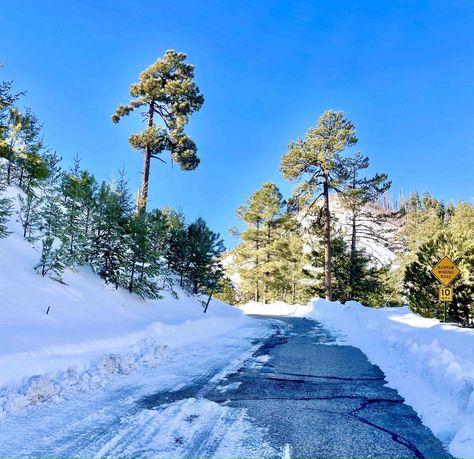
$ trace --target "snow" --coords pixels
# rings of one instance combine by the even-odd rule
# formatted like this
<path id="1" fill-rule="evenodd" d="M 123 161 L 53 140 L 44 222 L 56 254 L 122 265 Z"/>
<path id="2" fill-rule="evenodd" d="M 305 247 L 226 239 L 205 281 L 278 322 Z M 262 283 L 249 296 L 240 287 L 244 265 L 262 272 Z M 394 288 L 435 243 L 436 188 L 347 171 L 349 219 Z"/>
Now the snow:
<path id="1" fill-rule="evenodd" d="M 265 304 L 254 301 L 251 301 L 239 307 L 243 312 L 248 315 L 265 315 L 284 316 L 301 317 L 308 313 L 312 310 L 309 305 L 305 306 L 301 305 L 290 305 L 282 301 L 278 301 L 274 303 L 270 304 Z"/>
<path id="2" fill-rule="evenodd" d="M 73 389 L 62 392 L 62 403 L 43 403 L 31 409 L 21 410 L 0 418 L 0 457 L 236 457 L 278 457 L 278 451 L 273 451 L 265 441 L 265 431 L 247 416 L 246 410 L 215 403 L 205 398 L 208 387 L 230 387 L 228 376 L 252 356 L 271 331 L 259 321 L 251 320 L 247 326 L 233 330 L 230 334 L 199 338 L 187 344 L 176 346 L 164 359 L 158 359 L 153 367 L 141 366 L 127 376 L 112 376 L 105 386 L 83 392 Z"/>
<path id="3" fill-rule="evenodd" d="M 389 386 L 395 388 L 417 412 L 425 425 L 448 447 L 451 454 L 458 457 L 474 457 L 474 330 L 441 323 L 437 320 L 423 318 L 411 312 L 408 307 L 385 308 L 377 309 L 365 307 L 356 302 L 338 303 L 315 298 L 307 305 L 286 305 L 280 302 L 274 305 L 265 305 L 251 302 L 241 308 L 248 314 L 256 314 L 304 317 L 320 322 L 338 337 L 334 344 L 350 345 L 360 348 L 368 357 L 371 362 L 379 366 L 385 374 Z"/>
<path id="4" fill-rule="evenodd" d="M 238 333 L 240 329 L 255 327 L 256 321 L 247 317 L 239 310 L 216 300 L 211 301 L 207 313 L 203 313 L 202 298 L 191 297 L 177 287 L 178 298 L 165 291 L 161 300 L 143 300 L 124 290 L 105 285 L 103 281 L 87 268 L 78 271 L 66 270 L 63 276 L 64 284 L 37 274 L 33 268 L 39 259 L 41 242 L 32 245 L 23 239 L 20 225 L 13 214 L 9 227 L 13 233 L 0 241 L 0 365 L 0 416 L 40 403 L 58 400 L 72 388 L 83 391 L 102 386 L 116 375 L 128 374 L 142 367 L 153 367 L 161 360 L 171 358 L 178 348 L 205 338 L 209 340 Z M 15 198 L 20 190 L 11 186 L 7 191 L 8 196 Z M 259 326 L 262 330 L 266 326 L 259 322 Z"/>

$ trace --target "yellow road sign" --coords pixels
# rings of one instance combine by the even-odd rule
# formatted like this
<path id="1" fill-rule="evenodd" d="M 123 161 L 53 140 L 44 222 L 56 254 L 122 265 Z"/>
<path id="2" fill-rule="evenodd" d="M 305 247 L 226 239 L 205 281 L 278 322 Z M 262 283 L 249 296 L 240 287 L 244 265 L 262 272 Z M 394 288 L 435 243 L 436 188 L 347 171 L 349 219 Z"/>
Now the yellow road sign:
<path id="1" fill-rule="evenodd" d="M 435 265 L 431 272 L 443 285 L 448 286 L 460 273 L 459 269 L 446 255 Z"/>
<path id="2" fill-rule="evenodd" d="M 451 287 L 440 287 L 439 290 L 439 300 L 442 301 L 447 301 L 451 302 L 453 299 L 453 288 Z"/>

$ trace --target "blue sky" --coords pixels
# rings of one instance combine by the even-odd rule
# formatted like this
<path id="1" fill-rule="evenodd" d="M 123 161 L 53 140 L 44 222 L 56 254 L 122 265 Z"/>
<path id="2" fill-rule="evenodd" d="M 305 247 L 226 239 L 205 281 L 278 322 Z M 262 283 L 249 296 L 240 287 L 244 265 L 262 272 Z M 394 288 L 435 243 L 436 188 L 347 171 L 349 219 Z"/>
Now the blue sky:
<path id="1" fill-rule="evenodd" d="M 282 179 L 278 171 L 279 161 L 289 141 L 303 135 L 325 109 L 342 110 L 355 125 L 359 139 L 357 149 L 371 158 L 371 171 L 385 171 L 393 181 L 393 193 L 427 190 L 446 201 L 471 200 L 474 180 L 474 5 L 471 0 L 429 1 L 205 1 L 119 1 L 86 0 L 80 1 L 2 1 L 0 17 L 0 45 L 1 79 L 13 80 L 16 89 L 29 91 L 24 101 L 43 121 L 46 142 L 61 154 L 67 167 L 76 153 L 83 159 L 82 164 L 100 179 L 107 179 L 125 165 L 132 189 L 137 189 L 141 180 L 142 156 L 128 147 L 128 136 L 142 127 L 136 116 L 114 126 L 109 119 L 118 102 L 128 102 L 128 89 L 139 73 L 170 48 L 187 53 L 189 62 L 196 66 L 196 79 L 206 100 L 202 109 L 192 117 L 188 130 L 198 146 L 202 163 L 196 171 L 187 173 L 155 161 L 151 167 L 151 206 L 181 206 L 190 219 L 202 215 L 230 246 L 235 242 L 227 235 L 227 228 L 236 223 L 234 210 L 267 180 L 273 180 L 287 195 L 293 186 Z"/>

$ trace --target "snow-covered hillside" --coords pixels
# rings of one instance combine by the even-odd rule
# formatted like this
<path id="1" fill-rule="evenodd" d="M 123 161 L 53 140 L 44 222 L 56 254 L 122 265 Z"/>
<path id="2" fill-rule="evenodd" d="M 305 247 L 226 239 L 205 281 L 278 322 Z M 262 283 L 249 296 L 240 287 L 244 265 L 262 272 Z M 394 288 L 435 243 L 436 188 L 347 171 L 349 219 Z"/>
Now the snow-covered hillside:
<path id="1" fill-rule="evenodd" d="M 474 330 L 441 323 L 437 320 L 423 318 L 413 313 L 406 307 L 372 309 L 355 302 L 343 304 L 320 299 L 311 301 L 308 305 L 287 305 L 281 302 L 271 305 L 252 302 L 241 307 L 246 314 L 278 315 L 310 318 L 318 321 L 331 330 L 338 338 L 335 344 L 347 344 L 360 348 L 368 357 L 371 362 L 379 366 L 384 372 L 389 385 L 397 390 L 418 413 L 422 420 L 456 457 L 474 457 Z"/>
<path id="2" fill-rule="evenodd" d="M 81 391 L 103 384 L 114 374 L 127 374 L 140 365 L 151 366 L 175 353 L 177 348 L 202 339 L 217 341 L 224 335 L 239 334 L 245 328 L 251 336 L 266 328 L 263 324 L 247 317 L 239 310 L 216 300 L 211 301 L 207 313 L 203 314 L 201 298 L 192 297 L 176 288 L 177 298 L 165 291 L 161 300 L 145 301 L 123 290 L 108 286 L 88 269 L 81 269 L 78 273 L 67 269 L 63 276 L 63 284 L 38 274 L 33 269 L 39 258 L 39 250 L 24 240 L 14 213 L 9 226 L 13 233 L 0 242 L 0 414 L 61 396 L 61 391 L 74 386 Z M 11 188 L 7 191 L 12 198 L 19 190 Z"/>

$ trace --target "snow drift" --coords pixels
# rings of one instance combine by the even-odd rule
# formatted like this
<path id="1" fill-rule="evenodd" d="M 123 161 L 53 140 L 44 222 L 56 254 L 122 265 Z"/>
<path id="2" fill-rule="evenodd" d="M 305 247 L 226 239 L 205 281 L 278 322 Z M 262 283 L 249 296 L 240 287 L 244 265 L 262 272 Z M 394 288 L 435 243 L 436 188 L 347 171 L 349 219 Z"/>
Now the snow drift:
<path id="1" fill-rule="evenodd" d="M 437 320 L 423 318 L 411 312 L 408 307 L 386 308 L 376 309 L 365 307 L 356 302 L 341 303 L 317 299 L 306 305 L 286 305 L 280 302 L 274 305 L 264 305 L 252 302 L 242 307 L 244 313 L 304 317 L 316 320 L 322 323 L 339 338 L 335 344 L 347 344 L 360 348 L 368 357 L 371 362 L 379 366 L 385 373 L 389 386 L 395 388 L 417 412 L 425 425 L 448 447 L 451 454 L 460 457 L 474 457 L 474 330 L 441 323 Z"/>

